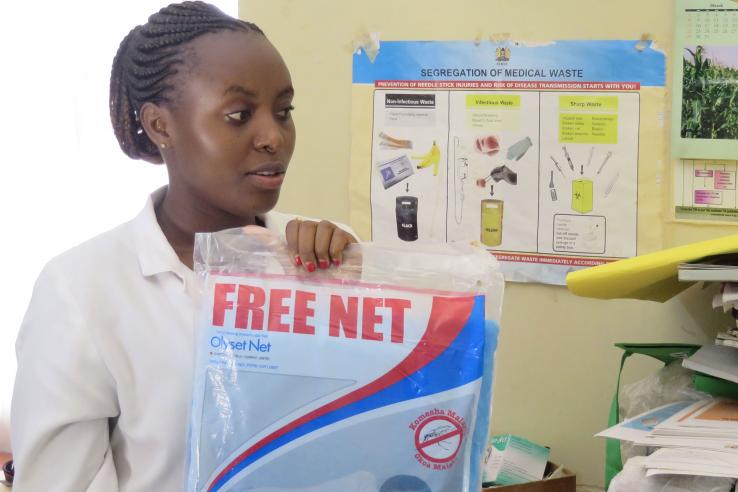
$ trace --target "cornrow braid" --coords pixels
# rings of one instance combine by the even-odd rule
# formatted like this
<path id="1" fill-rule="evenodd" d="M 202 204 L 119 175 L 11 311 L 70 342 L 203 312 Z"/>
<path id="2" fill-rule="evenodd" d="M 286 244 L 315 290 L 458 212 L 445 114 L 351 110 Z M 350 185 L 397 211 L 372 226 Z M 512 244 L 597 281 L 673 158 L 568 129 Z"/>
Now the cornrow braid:
<path id="1" fill-rule="evenodd" d="M 133 159 L 159 157 L 159 150 L 147 136 L 139 120 L 140 107 L 146 102 L 171 102 L 170 95 L 173 88 L 171 79 L 178 71 L 178 65 L 184 64 L 185 44 L 203 34 L 229 30 L 238 30 L 263 34 L 262 30 L 254 24 L 230 17 L 212 5 L 199 1 L 187 1 L 167 6 L 149 17 L 147 23 L 136 27 L 122 40 L 112 64 L 109 102 L 111 120 L 116 137 L 123 152 Z"/>

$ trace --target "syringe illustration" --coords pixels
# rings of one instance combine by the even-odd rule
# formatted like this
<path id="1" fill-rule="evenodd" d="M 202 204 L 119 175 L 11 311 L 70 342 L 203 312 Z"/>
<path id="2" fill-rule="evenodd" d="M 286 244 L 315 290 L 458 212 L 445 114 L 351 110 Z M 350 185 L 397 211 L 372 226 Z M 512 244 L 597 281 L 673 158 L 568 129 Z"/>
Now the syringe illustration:
<path id="1" fill-rule="evenodd" d="M 575 172 L 575 168 L 571 158 L 565 145 L 562 148 L 564 152 L 566 158 L 569 165 L 569 166 L 573 172 Z"/>
<path id="2" fill-rule="evenodd" d="M 597 172 L 597 175 L 599 175 L 605 166 L 612 155 L 612 151 L 608 152 L 604 160 L 599 168 Z"/>
<path id="3" fill-rule="evenodd" d="M 605 197 L 609 196 L 609 195 L 613 188 L 619 177 L 619 171 L 611 180 L 606 187 L 604 194 Z"/>
<path id="4" fill-rule="evenodd" d="M 551 197 L 552 201 L 557 201 L 557 193 L 555 187 L 553 176 L 554 174 L 553 170 L 551 170 L 550 182 L 549 185 Z"/>
<path id="5" fill-rule="evenodd" d="M 587 163 L 587 167 L 589 167 L 591 163 L 593 156 L 594 151 L 594 147 L 591 147 L 590 150 Z"/>
<path id="6" fill-rule="evenodd" d="M 561 168 L 559 164 L 553 156 L 550 156 L 551 159 L 554 163 L 558 171 L 561 173 L 562 177 L 566 178 L 566 177 Z"/>

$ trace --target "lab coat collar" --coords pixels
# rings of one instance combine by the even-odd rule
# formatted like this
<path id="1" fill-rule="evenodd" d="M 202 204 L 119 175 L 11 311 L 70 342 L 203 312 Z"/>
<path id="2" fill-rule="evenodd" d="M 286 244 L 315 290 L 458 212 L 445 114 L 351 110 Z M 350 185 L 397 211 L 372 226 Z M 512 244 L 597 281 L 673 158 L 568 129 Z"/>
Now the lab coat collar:
<path id="1" fill-rule="evenodd" d="M 155 191 L 149 196 L 143 209 L 132 222 L 135 237 L 134 242 L 142 275 L 146 277 L 168 272 L 174 272 L 183 282 L 194 274 L 186 265 L 182 263 L 171 245 L 166 238 L 156 218 L 155 207 L 163 200 L 167 190 L 167 186 L 163 186 Z M 273 212 L 269 212 L 260 217 L 265 224 L 265 228 L 280 231 L 283 236 L 283 231 L 285 219 L 279 220 L 283 215 Z"/>
<path id="2" fill-rule="evenodd" d="M 163 186 L 155 191 L 149 196 L 143 209 L 132 222 L 134 230 L 136 251 L 142 275 L 146 277 L 172 271 L 183 280 L 186 275 L 187 266 L 180 261 L 176 253 L 166 238 L 157 220 L 155 213 L 155 206 L 161 202 L 166 194 L 167 186 Z"/>

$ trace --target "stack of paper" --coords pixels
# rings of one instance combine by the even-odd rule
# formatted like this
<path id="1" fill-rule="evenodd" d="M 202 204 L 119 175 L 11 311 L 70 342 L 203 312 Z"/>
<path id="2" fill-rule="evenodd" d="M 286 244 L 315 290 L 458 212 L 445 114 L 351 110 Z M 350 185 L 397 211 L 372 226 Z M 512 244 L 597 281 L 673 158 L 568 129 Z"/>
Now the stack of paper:
<path id="1" fill-rule="evenodd" d="M 708 344 L 703 346 L 691 356 L 682 361 L 683 367 L 706 374 L 737 383 L 738 383 L 738 352 L 735 348 Z"/>
<path id="2" fill-rule="evenodd" d="M 712 301 L 712 306 L 714 309 L 721 308 L 723 312 L 727 312 L 733 309 L 738 309 L 738 284 L 734 283 L 725 283 L 722 287 L 720 292 L 714 295 Z"/>
<path id="3" fill-rule="evenodd" d="M 713 282 L 738 282 L 738 258 L 734 254 L 728 256 L 730 263 L 712 263 L 708 262 L 702 263 L 683 263 L 678 265 L 678 280 L 690 282 L 698 281 Z M 717 257 L 725 260 L 726 256 Z"/>
<path id="4" fill-rule="evenodd" d="M 726 331 L 718 333 L 715 342 L 716 345 L 728 346 L 729 347 L 738 348 L 738 328 L 733 328 Z"/>
<path id="5" fill-rule="evenodd" d="M 730 399 L 708 399 L 695 402 L 676 402 L 651 410 L 608 429 L 596 435 L 634 442 L 634 444 L 658 449 L 647 457 L 645 464 L 648 471 L 646 475 L 675 474 L 738 478 L 738 401 Z"/>

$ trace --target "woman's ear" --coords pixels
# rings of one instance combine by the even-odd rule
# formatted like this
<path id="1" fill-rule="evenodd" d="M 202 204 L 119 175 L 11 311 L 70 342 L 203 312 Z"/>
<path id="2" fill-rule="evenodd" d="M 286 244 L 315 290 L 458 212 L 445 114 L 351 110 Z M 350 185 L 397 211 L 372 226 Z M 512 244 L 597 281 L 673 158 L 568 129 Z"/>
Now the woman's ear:
<path id="1" fill-rule="evenodd" d="M 170 136 L 167 130 L 169 115 L 168 111 L 156 104 L 151 102 L 147 102 L 142 105 L 139 115 L 140 123 L 146 134 L 153 144 L 158 148 L 162 159 L 167 149 L 171 147 L 171 141 Z"/>

